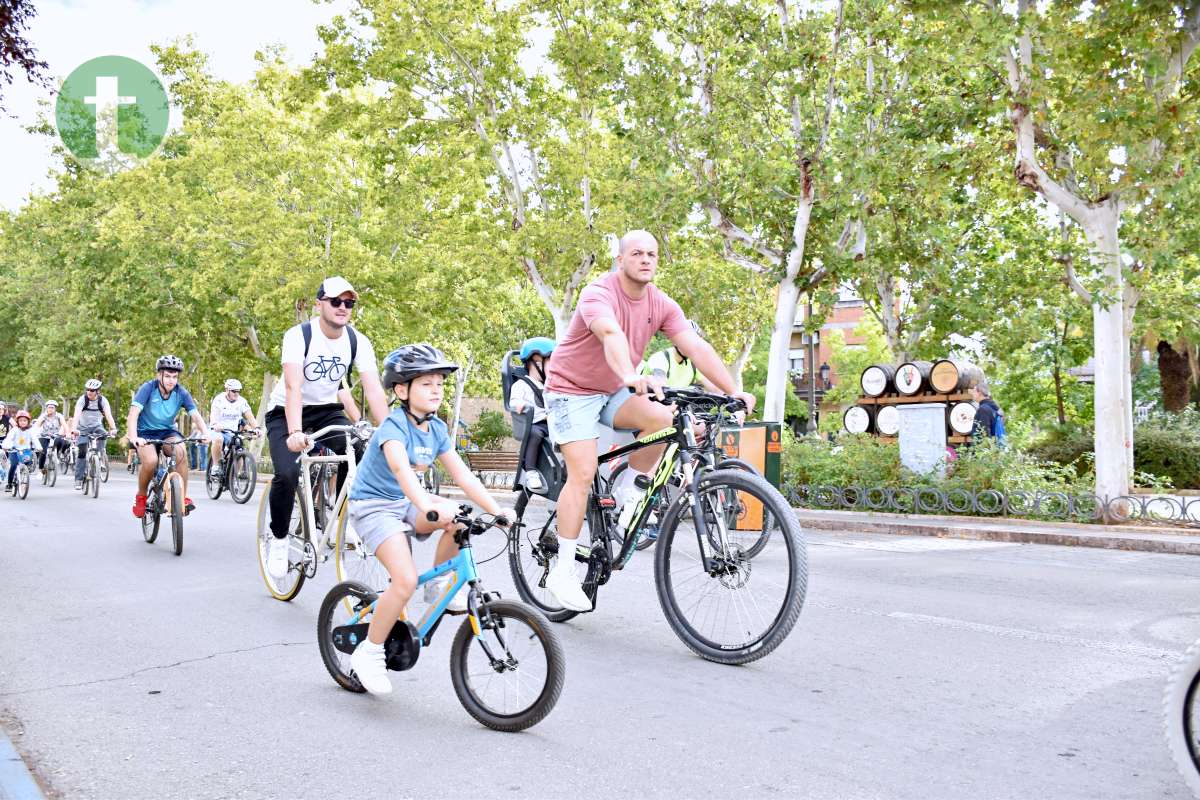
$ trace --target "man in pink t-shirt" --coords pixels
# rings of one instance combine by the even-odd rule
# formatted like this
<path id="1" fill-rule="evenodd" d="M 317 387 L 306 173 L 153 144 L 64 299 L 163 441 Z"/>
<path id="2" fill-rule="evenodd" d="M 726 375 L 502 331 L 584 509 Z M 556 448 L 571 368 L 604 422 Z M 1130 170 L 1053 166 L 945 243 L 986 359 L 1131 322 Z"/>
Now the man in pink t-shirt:
<path id="1" fill-rule="evenodd" d="M 550 437 L 562 450 L 568 478 L 557 503 L 559 554 L 573 554 L 584 520 L 587 498 L 597 466 L 599 425 L 636 430 L 642 435 L 671 426 L 672 418 L 670 409 L 647 398 L 648 392 L 661 393 L 662 378 L 638 374 L 637 367 L 652 336 L 659 331 L 717 388 L 744 401 L 751 411 L 755 401 L 754 395 L 737 391 L 732 378 L 714 349 L 694 331 L 677 303 L 652 284 L 658 263 L 658 244 L 650 232 L 630 231 L 621 240 L 616 270 L 589 284 L 582 292 L 565 336 L 557 345 L 547 373 L 545 396 Z M 566 609 L 578 611 L 591 610 L 591 603 L 583 591 L 573 558 L 558 558 L 544 585 Z M 624 471 L 613 491 L 619 499 L 631 490 L 636 477 L 650 472 L 664 447 L 640 449 L 629 456 L 630 468 Z"/>

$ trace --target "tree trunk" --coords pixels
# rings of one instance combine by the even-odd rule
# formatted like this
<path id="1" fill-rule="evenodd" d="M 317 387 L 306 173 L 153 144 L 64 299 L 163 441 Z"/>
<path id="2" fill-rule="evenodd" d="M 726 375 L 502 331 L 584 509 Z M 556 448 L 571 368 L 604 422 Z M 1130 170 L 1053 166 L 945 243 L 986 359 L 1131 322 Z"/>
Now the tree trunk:
<path id="1" fill-rule="evenodd" d="M 1129 347 L 1126 335 L 1124 299 L 1119 299 L 1104 306 L 1098 301 L 1093 303 L 1095 378 L 1094 394 L 1096 494 L 1102 499 L 1128 495 L 1132 470 L 1132 403 L 1129 374 Z M 1112 298 L 1124 298 L 1124 279 L 1121 267 L 1118 230 L 1120 213 L 1111 199 L 1112 206 L 1100 209 L 1084 227 L 1100 272 L 1108 279 L 1108 296 Z"/>
<path id="2" fill-rule="evenodd" d="M 730 368 L 731 376 L 734 382 L 735 388 L 739 391 L 743 391 L 743 381 L 742 376 L 745 366 L 757 337 L 756 335 L 751 335 L 744 343 L 739 353 Z"/>
<path id="3" fill-rule="evenodd" d="M 1164 410 L 1172 412 L 1183 411 L 1188 404 L 1191 393 L 1192 371 L 1186 350 L 1182 352 L 1175 350 L 1169 342 L 1159 341 L 1157 347 L 1160 381 Z"/>
<path id="4" fill-rule="evenodd" d="M 266 370 L 263 376 L 263 387 L 256 417 L 256 423 L 263 435 L 256 439 L 249 440 L 247 446 L 256 459 L 260 458 L 266 440 L 265 435 L 265 417 L 267 412 L 271 394 L 277 381 L 277 375 L 272 371 Z"/>
<path id="5" fill-rule="evenodd" d="M 786 405 L 786 393 L 791 390 L 788 376 L 791 333 L 795 323 L 799 291 L 796 280 L 804 261 L 806 236 L 815 200 L 815 192 L 810 175 L 805 174 L 806 193 L 799 200 L 793 228 L 793 246 L 788 256 L 785 273 L 778 286 L 775 315 L 769 350 L 768 370 L 762 417 L 765 421 L 783 422 Z"/>

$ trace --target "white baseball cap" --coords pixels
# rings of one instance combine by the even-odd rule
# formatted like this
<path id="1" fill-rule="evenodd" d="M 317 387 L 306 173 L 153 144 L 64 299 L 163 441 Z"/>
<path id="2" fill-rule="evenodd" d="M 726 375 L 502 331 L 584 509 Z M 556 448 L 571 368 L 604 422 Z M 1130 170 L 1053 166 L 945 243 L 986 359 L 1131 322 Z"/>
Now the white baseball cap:
<path id="1" fill-rule="evenodd" d="M 340 276 L 325 278 L 319 288 L 316 296 L 318 300 L 330 297 L 337 297 L 349 291 L 357 300 L 358 295 L 350 283 L 344 278 Z"/>

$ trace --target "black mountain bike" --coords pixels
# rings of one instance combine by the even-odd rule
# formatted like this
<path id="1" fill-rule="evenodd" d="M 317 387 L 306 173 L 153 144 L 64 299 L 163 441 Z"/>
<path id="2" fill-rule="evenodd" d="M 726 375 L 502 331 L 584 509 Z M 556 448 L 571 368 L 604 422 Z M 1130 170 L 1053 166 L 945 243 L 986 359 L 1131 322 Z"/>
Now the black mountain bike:
<path id="1" fill-rule="evenodd" d="M 215 501 L 227 488 L 235 503 L 244 504 L 253 496 L 257 478 L 257 467 L 253 455 L 246 450 L 244 439 L 258 437 L 258 431 L 246 432 L 240 423 L 230 442 L 223 446 L 221 459 L 217 462 L 210 460 L 206 472 L 206 486 L 209 497 Z"/>
<path id="2" fill-rule="evenodd" d="M 665 444 L 667 448 L 656 466 L 626 530 L 621 530 L 617 505 L 598 469 L 585 511 L 591 538 L 590 548 L 574 557 L 588 565 L 582 588 L 596 609 L 598 588 L 608 582 L 613 572 L 623 569 L 636 550 L 637 535 L 672 482 L 678 489 L 677 498 L 666 506 L 655 552 L 655 580 L 659 601 L 667 621 L 685 645 L 705 659 L 728 664 L 745 664 L 763 657 L 779 646 L 791 631 L 803 607 L 807 582 L 806 542 L 796 516 L 780 492 L 760 476 L 740 468 L 720 468 L 715 446 L 697 441 L 693 428 L 703 419 L 719 427 L 731 420 L 743 403 L 727 396 L 686 389 L 668 389 L 662 402 L 676 405 L 672 426 L 599 456 L 600 466 L 644 447 Z M 510 528 L 509 557 L 511 572 L 520 597 L 559 623 L 577 614 L 561 607 L 544 585 L 558 553 L 556 520 L 553 513 L 543 525 L 524 524 L 524 503 L 518 503 L 518 519 Z"/>
<path id="3" fill-rule="evenodd" d="M 183 548 L 183 522 L 185 500 L 182 477 L 174 471 L 176 461 L 173 447 L 170 455 L 163 455 L 163 444 L 183 445 L 190 441 L 201 441 L 193 437 L 181 440 L 145 439 L 145 443 L 154 446 L 158 454 L 158 465 L 147 491 L 147 505 L 140 524 L 146 543 L 154 543 L 159 533 L 160 520 L 163 515 L 170 515 L 174 554 L 180 556 Z"/>

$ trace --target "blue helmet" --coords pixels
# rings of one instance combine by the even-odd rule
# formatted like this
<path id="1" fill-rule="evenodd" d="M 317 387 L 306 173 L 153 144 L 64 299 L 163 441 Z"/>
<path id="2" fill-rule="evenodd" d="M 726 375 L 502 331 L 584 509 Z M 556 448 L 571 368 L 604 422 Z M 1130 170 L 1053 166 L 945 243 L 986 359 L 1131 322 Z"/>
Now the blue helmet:
<path id="1" fill-rule="evenodd" d="M 519 357 L 522 362 L 527 362 L 535 354 L 541 354 L 544 358 L 550 356 L 556 345 L 555 341 L 547 337 L 533 337 L 524 341 L 520 349 Z"/>

